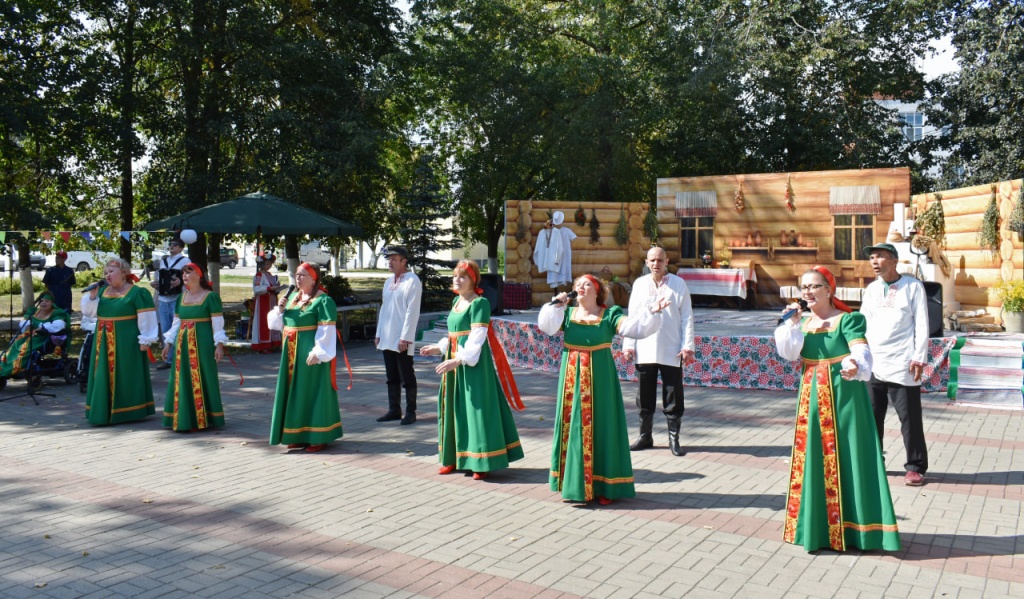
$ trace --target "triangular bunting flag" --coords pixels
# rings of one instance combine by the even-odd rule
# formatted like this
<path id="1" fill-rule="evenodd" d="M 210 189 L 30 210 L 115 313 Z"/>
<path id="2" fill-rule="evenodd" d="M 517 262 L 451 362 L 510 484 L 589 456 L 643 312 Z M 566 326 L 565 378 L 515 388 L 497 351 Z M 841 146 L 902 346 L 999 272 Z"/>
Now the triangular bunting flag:
<path id="1" fill-rule="evenodd" d="M 92 242 L 92 236 L 91 232 L 86 232 L 82 231 L 84 232 L 79 232 L 80 236 L 88 242 Z"/>
<path id="2" fill-rule="evenodd" d="M 0 231 L 0 243 L 5 243 L 7 232 L 5 231 Z"/>
<path id="3" fill-rule="evenodd" d="M 111 238 L 111 232 L 109 231 L 101 231 L 101 232 L 105 237 L 106 239 L 110 240 Z"/>
<path id="4" fill-rule="evenodd" d="M 130 237 L 131 233 L 130 231 L 120 231 L 120 236 L 127 241 L 130 241 Z"/>
<path id="5" fill-rule="evenodd" d="M 69 242 L 70 237 L 71 233 L 66 231 L 61 231 L 59 234 L 65 242 Z"/>
<path id="6" fill-rule="evenodd" d="M 43 239 L 49 241 L 51 238 L 52 232 L 48 231 L 44 231 L 40 234 L 42 234 Z"/>
<path id="7" fill-rule="evenodd" d="M 147 231 L 140 231 L 139 234 L 144 241 L 148 241 L 149 237 L 149 232 Z"/>

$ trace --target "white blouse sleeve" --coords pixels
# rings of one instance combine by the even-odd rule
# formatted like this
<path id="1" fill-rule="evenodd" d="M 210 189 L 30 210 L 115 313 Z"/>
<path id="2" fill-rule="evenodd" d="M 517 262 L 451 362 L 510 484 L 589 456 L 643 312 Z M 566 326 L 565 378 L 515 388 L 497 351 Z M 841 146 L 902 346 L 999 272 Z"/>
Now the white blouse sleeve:
<path id="1" fill-rule="evenodd" d="M 20 322 L 19 327 L 19 333 L 24 333 L 29 327 L 31 323 L 30 319 L 25 319 Z"/>
<path id="2" fill-rule="evenodd" d="M 447 336 L 440 339 L 436 345 L 441 352 L 442 357 L 446 354 L 449 348 L 449 339 Z"/>
<path id="3" fill-rule="evenodd" d="M 459 361 L 464 365 L 472 367 L 477 365 L 481 354 L 483 345 L 487 342 L 487 337 L 488 327 L 474 326 L 471 330 L 463 347 L 459 348 L 457 356 Z"/>
<path id="4" fill-rule="evenodd" d="M 262 295 L 267 293 L 269 286 L 268 281 L 268 277 L 262 274 L 257 274 L 253 282 L 253 291 L 256 296 Z"/>
<path id="5" fill-rule="evenodd" d="M 283 312 L 279 306 L 276 306 L 267 312 L 267 323 L 268 329 L 275 330 L 283 330 Z"/>
<path id="6" fill-rule="evenodd" d="M 41 328 L 49 333 L 53 334 L 58 333 L 64 330 L 65 326 L 65 322 L 62 320 L 55 320 L 55 321 L 41 324 Z"/>
<path id="7" fill-rule="evenodd" d="M 867 343 L 858 343 L 850 346 L 850 355 L 846 357 L 841 361 L 844 368 L 849 368 L 852 364 L 856 364 L 858 371 L 853 380 L 870 381 L 873 362 L 869 347 Z"/>
<path id="8" fill-rule="evenodd" d="M 176 313 L 173 318 L 172 325 L 169 330 L 164 333 L 163 338 L 164 342 L 168 344 L 172 344 L 176 342 L 181 323 L 179 317 Z"/>
<path id="9" fill-rule="evenodd" d="M 553 305 L 549 303 L 543 306 L 538 316 L 538 325 L 541 330 L 549 335 L 555 335 L 560 329 L 564 320 L 564 314 L 566 308 L 564 304 L 557 304 Z"/>
<path id="10" fill-rule="evenodd" d="M 335 358 L 336 354 L 336 326 L 333 324 L 322 324 L 317 327 L 314 346 L 309 353 L 309 356 L 314 356 L 322 363 L 329 362 Z"/>
<path id="11" fill-rule="evenodd" d="M 92 318 L 96 318 L 99 300 L 99 295 L 94 299 L 90 299 L 89 294 L 87 293 L 82 296 L 80 305 L 83 315 Z"/>
<path id="12" fill-rule="evenodd" d="M 214 345 L 226 344 L 228 340 L 224 327 L 224 318 L 221 314 L 220 316 L 211 316 L 211 321 L 213 332 L 213 337 Z"/>
<path id="13" fill-rule="evenodd" d="M 148 345 L 153 343 L 159 339 L 159 330 L 157 314 L 155 310 L 146 310 L 137 314 L 137 319 L 140 333 L 138 340 L 140 345 Z"/>
<path id="14" fill-rule="evenodd" d="M 804 336 L 801 329 L 800 322 L 795 323 L 788 319 L 777 327 L 774 333 L 778 354 L 783 358 L 790 361 L 795 361 L 800 359 L 800 354 L 804 340 Z"/>
<path id="15" fill-rule="evenodd" d="M 631 314 L 620 322 L 617 332 L 621 336 L 625 338 L 642 339 L 656 333 L 662 324 L 661 312 L 653 313 L 647 308 L 640 308 L 635 314 Z"/>

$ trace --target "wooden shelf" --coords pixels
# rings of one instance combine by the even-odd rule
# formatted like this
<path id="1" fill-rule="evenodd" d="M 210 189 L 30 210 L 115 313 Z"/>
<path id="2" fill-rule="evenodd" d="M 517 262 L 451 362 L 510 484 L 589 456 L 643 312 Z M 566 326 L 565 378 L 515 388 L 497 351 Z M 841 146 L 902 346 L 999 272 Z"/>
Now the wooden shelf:
<path id="1" fill-rule="evenodd" d="M 817 246 L 809 247 L 780 246 L 773 248 L 775 252 L 783 251 L 808 252 L 817 252 L 818 248 Z"/>
<path id="2" fill-rule="evenodd" d="M 742 247 L 727 247 L 733 253 L 746 251 L 755 252 L 766 252 L 771 249 L 767 246 L 746 246 Z"/>

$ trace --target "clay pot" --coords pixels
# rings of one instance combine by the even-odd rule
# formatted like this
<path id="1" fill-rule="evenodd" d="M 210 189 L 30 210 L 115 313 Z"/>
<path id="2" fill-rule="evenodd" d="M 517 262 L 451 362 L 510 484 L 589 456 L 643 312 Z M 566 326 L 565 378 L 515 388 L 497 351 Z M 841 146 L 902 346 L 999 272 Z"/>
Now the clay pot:
<path id="1" fill-rule="evenodd" d="M 753 247 L 754 245 L 754 240 L 753 235 L 752 233 L 748 233 L 746 240 L 746 246 L 749 247 Z"/>
<path id="2" fill-rule="evenodd" d="M 802 233 L 798 233 L 796 241 L 794 245 L 795 245 L 799 247 L 805 247 L 804 244 L 803 234 Z"/>
<path id="3" fill-rule="evenodd" d="M 785 230 L 781 230 L 780 239 L 780 245 L 784 246 L 788 245 L 788 235 L 786 231 Z"/>
<path id="4" fill-rule="evenodd" d="M 759 247 L 760 246 L 762 245 L 762 236 L 760 230 L 756 230 L 754 234 L 754 239 L 755 245 Z"/>

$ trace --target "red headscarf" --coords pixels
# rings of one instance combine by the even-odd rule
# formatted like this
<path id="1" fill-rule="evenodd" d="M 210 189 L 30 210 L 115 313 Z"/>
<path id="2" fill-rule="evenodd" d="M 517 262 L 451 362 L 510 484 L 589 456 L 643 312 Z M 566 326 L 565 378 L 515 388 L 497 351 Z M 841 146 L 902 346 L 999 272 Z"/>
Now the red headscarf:
<path id="1" fill-rule="evenodd" d="M 482 296 L 484 292 L 482 288 L 479 287 L 480 274 L 478 265 L 475 262 L 467 260 L 460 260 L 452 272 L 455 272 L 461 270 L 468 274 L 474 285 L 474 291 L 477 295 Z M 458 293 L 457 291 L 453 289 L 453 293 Z"/>
<path id="2" fill-rule="evenodd" d="M 822 275 L 826 280 L 830 289 L 830 299 L 833 306 L 838 309 L 844 312 L 850 313 L 853 310 L 844 302 L 835 297 L 836 291 L 836 284 L 834 276 L 828 269 L 823 266 L 818 265 L 810 269 Z"/>
<path id="3" fill-rule="evenodd" d="M 306 262 L 302 262 L 298 267 L 298 269 L 302 269 L 306 271 L 310 275 L 314 281 L 316 287 L 325 293 L 327 292 L 323 286 L 319 284 L 319 272 L 317 268 Z"/>
<path id="4" fill-rule="evenodd" d="M 602 308 L 608 307 L 603 303 L 602 299 L 604 294 L 604 287 L 598 278 L 592 275 L 588 274 L 584 274 L 583 277 L 587 279 L 596 287 L 597 297 L 597 305 Z"/>

